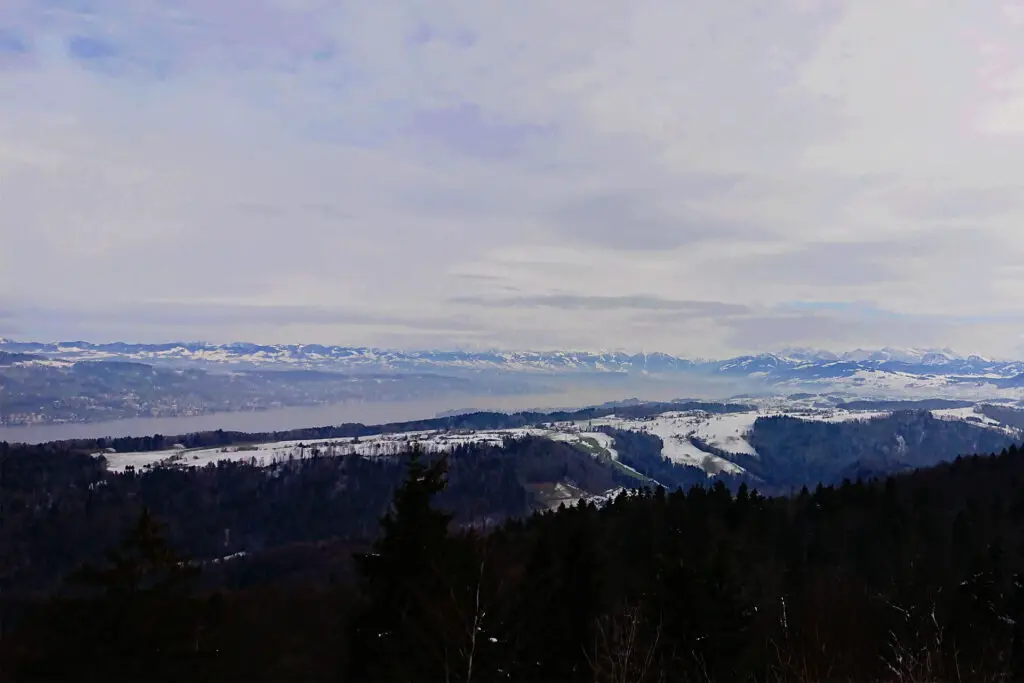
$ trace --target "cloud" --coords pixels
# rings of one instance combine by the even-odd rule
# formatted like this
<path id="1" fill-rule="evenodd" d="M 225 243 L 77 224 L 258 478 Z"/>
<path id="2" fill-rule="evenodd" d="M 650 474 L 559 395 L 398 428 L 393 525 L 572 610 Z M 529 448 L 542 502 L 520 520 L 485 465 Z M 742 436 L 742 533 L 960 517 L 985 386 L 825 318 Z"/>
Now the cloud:
<path id="1" fill-rule="evenodd" d="M 416 112 L 411 119 L 410 134 L 438 142 L 458 152 L 470 155 L 486 157 L 508 156 L 545 133 L 544 126 L 517 124 L 511 125 L 488 121 L 477 105 L 465 103 L 460 105 Z"/>
<path id="2" fill-rule="evenodd" d="M 891 318 L 882 323 L 853 316 L 817 313 L 793 313 L 789 314 L 760 315 L 729 321 L 731 343 L 741 343 L 744 339 L 756 338 L 768 348 L 777 349 L 799 344 L 841 350 L 860 345 L 873 346 L 912 346 L 920 344 L 932 347 L 937 340 L 946 338 L 950 330 L 940 322 L 909 319 Z"/>
<path id="3" fill-rule="evenodd" d="M 648 311 L 667 311 L 680 312 L 687 315 L 707 317 L 744 314 L 750 310 L 747 306 L 720 302 L 676 300 L 649 295 L 609 296 L 545 295 L 541 296 L 508 297 L 500 299 L 492 299 L 468 296 L 450 299 L 454 303 L 495 308 L 530 308 L 545 307 L 571 311 L 591 310 L 598 311 L 633 310 Z"/>
<path id="4" fill-rule="evenodd" d="M 32 325 L 46 340 L 61 340 L 70 337 L 102 341 L 137 340 L 148 341 L 195 339 L 225 340 L 232 337 L 234 330 L 245 329 L 259 336 L 258 329 L 270 327 L 289 331 L 307 342 L 315 342 L 319 331 L 327 330 L 334 334 L 344 330 L 354 344 L 373 345 L 372 336 L 385 329 L 390 335 L 423 341 L 447 338 L 472 339 L 479 334 L 479 328 L 464 318 L 422 317 L 390 314 L 364 310 L 295 305 L 277 306 L 261 306 L 214 303 L 198 305 L 175 302 L 150 302 L 144 305 L 128 304 L 116 306 L 97 304 L 73 309 L 39 306 L 23 306 L 0 311 L 0 331 L 7 335 L 24 334 L 23 322 Z"/>
<path id="5" fill-rule="evenodd" d="M 714 240 L 727 240 L 743 234 L 743 227 L 693 210 L 680 203 L 672 207 L 657 207 L 629 195 L 597 194 L 568 204 L 555 210 L 552 217 L 558 232 L 575 241 L 600 245 L 615 249 L 640 250 L 672 249 L 699 241 Z M 709 184 L 709 179 L 703 179 L 702 186 Z"/>
<path id="6" fill-rule="evenodd" d="M 16 322 L 17 315 L 12 311 L 0 307 L 0 337 L 11 337 L 17 335 L 23 334 L 23 331 Z"/>
<path id="7" fill-rule="evenodd" d="M 754 283 L 762 279 L 777 283 L 796 283 L 804 285 L 831 286 L 854 286 L 899 281 L 901 277 L 900 263 L 905 256 L 894 242 L 822 242 L 804 244 L 791 251 L 775 254 L 760 255 L 750 260 L 748 274 Z"/>
<path id="8" fill-rule="evenodd" d="M 474 328 L 458 320 L 450 319 L 403 317 L 365 311 L 313 306 L 291 305 L 262 306 L 227 304 L 207 304 L 199 306 L 170 302 L 153 302 L 133 308 L 132 315 L 136 320 L 151 324 L 172 325 L 188 325 L 207 324 L 228 325 L 237 323 L 287 325 L 305 324 L 312 325 L 403 325 L 426 329 L 470 331 Z M 117 320 L 123 317 L 124 309 L 105 310 L 101 308 L 73 311 L 58 311 L 52 312 L 70 320 L 103 321 Z"/>
<path id="9" fill-rule="evenodd" d="M 1019 187 L 1024 168 L 1024 59 L 1020 18 L 998 3 L 764 2 L 567 0 L 557 3 L 346 3 L 318 0 L 138 0 L 9 0 L 0 5 L 0 206 L 0 299 L 25 309 L 15 322 L 27 335 L 168 337 L 357 343 L 647 349 L 715 356 L 825 339 L 842 346 L 933 341 L 984 353 L 1016 352 L 1024 243 Z M 849 307 L 792 309 L 781 304 L 868 301 L 883 315 Z"/>
<path id="10" fill-rule="evenodd" d="M 967 223 L 985 221 L 995 218 L 1021 212 L 1024 208 L 1023 184 L 1009 184 L 1004 186 L 949 188 L 937 191 L 926 190 L 908 193 L 893 193 L 893 207 L 913 219 L 941 223 Z"/>

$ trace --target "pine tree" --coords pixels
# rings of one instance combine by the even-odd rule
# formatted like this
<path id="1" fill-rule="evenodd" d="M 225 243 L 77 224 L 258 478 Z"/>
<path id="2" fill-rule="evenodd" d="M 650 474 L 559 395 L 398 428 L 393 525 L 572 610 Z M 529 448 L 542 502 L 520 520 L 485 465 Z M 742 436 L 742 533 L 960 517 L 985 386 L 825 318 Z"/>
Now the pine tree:
<path id="1" fill-rule="evenodd" d="M 198 575 L 199 569 L 173 550 L 165 536 L 165 527 L 145 507 L 136 522 L 124 539 L 120 547 L 107 553 L 108 566 L 101 569 L 87 563 L 70 577 L 72 583 L 99 589 L 108 599 L 123 601 L 135 597 L 175 593 L 187 588 Z"/>
<path id="2" fill-rule="evenodd" d="M 199 657 L 197 635 L 202 626 L 199 607 L 189 594 L 200 571 L 188 559 L 174 552 L 166 538 L 164 527 L 147 509 L 143 509 L 136 522 L 128 532 L 119 547 L 108 552 L 105 566 L 84 565 L 67 577 L 72 596 L 56 598 L 50 605 L 48 652 L 41 653 L 39 668 L 28 675 L 48 679 L 70 677 L 76 680 L 119 681 L 195 679 Z"/>
<path id="3" fill-rule="evenodd" d="M 382 536 L 374 543 L 371 552 L 356 556 L 365 607 L 355 620 L 352 635 L 352 656 L 350 679 L 356 681 L 382 681 L 444 680 L 446 653 L 442 635 L 436 627 L 439 615 L 437 602 L 443 599 L 441 570 L 449 544 L 448 527 L 453 515 L 431 507 L 433 497 L 445 488 L 448 465 L 444 456 L 426 464 L 418 447 L 409 453 L 408 471 L 404 483 L 396 490 L 391 510 L 381 519 Z"/>

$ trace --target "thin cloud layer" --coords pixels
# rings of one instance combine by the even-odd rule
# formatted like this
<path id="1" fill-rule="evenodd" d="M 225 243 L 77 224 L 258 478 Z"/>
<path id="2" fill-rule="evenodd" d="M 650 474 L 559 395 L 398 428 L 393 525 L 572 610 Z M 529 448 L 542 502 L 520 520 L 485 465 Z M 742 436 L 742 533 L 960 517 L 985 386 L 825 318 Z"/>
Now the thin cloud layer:
<path id="1" fill-rule="evenodd" d="M 1012 4 L 802 0 L 673 3 L 667 0 L 522 2 L 336 3 L 317 0 L 138 0 L 10 0 L 0 5 L 0 261 L 1 335 L 148 340 L 178 338 L 444 347 L 615 348 L 716 356 L 795 345 L 842 347 L 893 344 L 946 347 L 996 355 L 1021 355 L 1024 218 L 1024 17 Z"/>
<path id="2" fill-rule="evenodd" d="M 748 313 L 750 309 L 746 306 L 719 302 L 675 300 L 649 295 L 611 296 L 545 295 L 543 296 L 511 297 L 497 299 L 470 296 L 453 298 L 449 301 L 458 304 L 467 304 L 495 308 L 553 308 L 568 311 L 578 311 L 582 310 L 601 311 L 623 310 L 630 311 L 670 311 L 681 312 L 696 317 L 709 317 Z"/>

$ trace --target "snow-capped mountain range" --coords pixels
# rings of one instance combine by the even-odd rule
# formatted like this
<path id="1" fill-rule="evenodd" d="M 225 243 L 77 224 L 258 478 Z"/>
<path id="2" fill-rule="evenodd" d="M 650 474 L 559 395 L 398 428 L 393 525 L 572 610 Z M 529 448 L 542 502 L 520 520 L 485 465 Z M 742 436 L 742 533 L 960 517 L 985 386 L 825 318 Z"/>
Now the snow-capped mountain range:
<path id="1" fill-rule="evenodd" d="M 39 343 L 0 339 L 0 406 L 8 424 L 93 421 L 140 416 L 174 416 L 291 406 L 319 405 L 352 400 L 408 400 L 457 394 L 468 402 L 475 395 L 519 395 L 556 396 L 580 388 L 589 396 L 690 396 L 762 406 L 765 402 L 803 400 L 816 409 L 857 400 L 943 399 L 1024 407 L 1024 362 L 960 355 L 948 349 L 858 349 L 843 353 L 799 348 L 720 360 L 688 359 L 661 353 L 542 351 L 405 351 L 373 348 L 317 345 L 214 344 L 201 342 L 155 344 L 68 342 Z"/>
<path id="2" fill-rule="evenodd" d="M 937 375 L 1010 379 L 1024 373 L 1024 362 L 993 360 L 974 355 L 961 356 L 948 349 L 930 350 L 884 348 L 877 350 L 858 349 L 843 353 L 800 348 L 719 360 L 692 360 L 663 353 L 484 351 L 403 351 L 363 347 L 329 346 L 316 344 L 266 345 L 246 343 L 214 344 L 199 342 L 154 344 L 67 342 L 21 342 L 0 338 L 0 352 L 22 355 L 22 362 L 57 360 L 72 362 L 91 360 L 115 360 L 154 363 L 191 363 L 209 366 L 283 367 L 343 371 L 459 371 L 638 373 L 656 375 L 689 372 L 763 377 L 778 381 L 847 377 L 860 372 L 883 372 L 925 376 Z"/>

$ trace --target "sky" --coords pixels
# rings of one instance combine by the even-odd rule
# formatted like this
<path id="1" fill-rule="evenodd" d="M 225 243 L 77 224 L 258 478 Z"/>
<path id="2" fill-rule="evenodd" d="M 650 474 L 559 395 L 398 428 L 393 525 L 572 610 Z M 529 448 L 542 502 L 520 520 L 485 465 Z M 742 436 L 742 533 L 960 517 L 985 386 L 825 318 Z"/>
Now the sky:
<path id="1" fill-rule="evenodd" d="M 2 0 L 0 21 L 0 336 L 28 339 L 324 343 L 410 348 L 630 350 L 716 357 L 796 346 L 844 349 L 885 346 L 943 347 L 1000 357 L 1024 357 L 1024 26 L 1024 4 L 994 0 L 629 0 L 388 0 Z"/>

